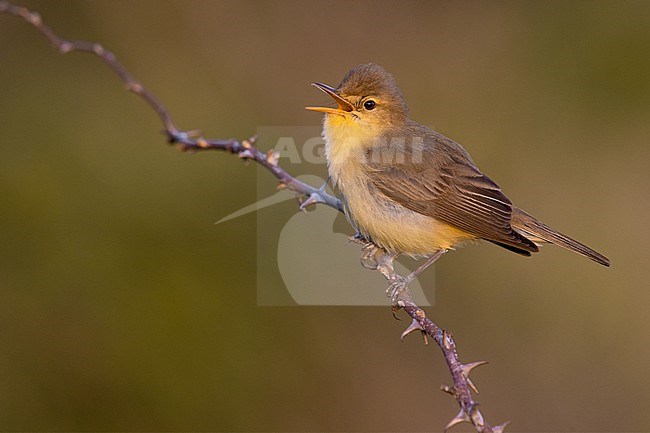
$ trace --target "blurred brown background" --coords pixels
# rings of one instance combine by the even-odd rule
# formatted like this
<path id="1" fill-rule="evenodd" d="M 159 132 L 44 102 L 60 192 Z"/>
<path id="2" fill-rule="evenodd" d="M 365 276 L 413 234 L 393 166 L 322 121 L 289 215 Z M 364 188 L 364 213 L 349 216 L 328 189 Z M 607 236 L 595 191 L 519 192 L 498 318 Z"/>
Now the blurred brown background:
<path id="1" fill-rule="evenodd" d="M 181 128 L 202 128 L 207 136 L 246 138 L 261 125 L 318 125 L 320 118 L 302 107 L 326 100 L 308 84 L 315 80 L 336 84 L 350 67 L 369 60 L 383 65 L 397 77 L 415 118 L 460 141 L 518 205 L 611 257 L 614 267 L 607 269 L 558 248 L 546 247 L 532 259 L 523 259 L 486 243 L 445 256 L 439 267 L 445 270 L 431 313 L 438 323 L 454 332 L 463 361 L 491 361 L 474 374 L 484 415 L 491 422 L 513 421 L 510 431 L 650 431 L 650 272 L 649 268 L 650 2 L 294 2 L 24 1 L 65 37 L 101 41 L 168 106 Z M 392 320 L 389 308 L 256 307 L 255 214 L 215 226 L 213 222 L 256 200 L 255 169 L 223 153 L 183 155 L 165 145 L 156 116 L 92 55 L 57 55 L 37 32 L 19 19 L 0 14 L 0 430 L 437 431 L 458 411 L 455 401 L 437 389 L 450 380 L 438 348 L 423 346 L 415 335 L 400 343 L 398 336 L 408 323 Z M 294 203 L 276 206 L 282 216 Z"/>

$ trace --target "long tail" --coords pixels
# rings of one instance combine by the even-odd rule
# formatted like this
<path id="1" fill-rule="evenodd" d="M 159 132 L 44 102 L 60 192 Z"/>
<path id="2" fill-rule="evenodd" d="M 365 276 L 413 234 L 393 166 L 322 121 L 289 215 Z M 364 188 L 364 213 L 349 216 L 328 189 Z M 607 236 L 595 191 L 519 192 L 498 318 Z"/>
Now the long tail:
<path id="1" fill-rule="evenodd" d="M 547 225 L 520 209 L 513 207 L 511 224 L 514 229 L 535 242 L 549 242 L 567 249 L 582 255 L 598 263 L 608 267 L 610 266 L 610 260 L 601 254 L 581 243 L 547 226 Z"/>

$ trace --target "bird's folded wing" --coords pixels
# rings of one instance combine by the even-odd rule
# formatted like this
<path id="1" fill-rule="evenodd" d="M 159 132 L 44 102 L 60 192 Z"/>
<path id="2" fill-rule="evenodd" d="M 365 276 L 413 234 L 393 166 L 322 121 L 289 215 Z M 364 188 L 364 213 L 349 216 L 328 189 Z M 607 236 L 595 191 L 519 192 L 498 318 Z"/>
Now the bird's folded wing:
<path id="1" fill-rule="evenodd" d="M 433 151 L 424 151 L 420 162 L 406 164 L 379 162 L 370 162 L 372 183 L 386 196 L 404 207 L 454 226 L 474 236 L 488 240 L 527 255 L 538 250 L 537 246 L 531 241 L 513 230 L 510 224 L 512 216 L 512 204 L 496 183 L 480 172 L 468 158 L 461 154 L 445 153 L 434 156 Z"/>

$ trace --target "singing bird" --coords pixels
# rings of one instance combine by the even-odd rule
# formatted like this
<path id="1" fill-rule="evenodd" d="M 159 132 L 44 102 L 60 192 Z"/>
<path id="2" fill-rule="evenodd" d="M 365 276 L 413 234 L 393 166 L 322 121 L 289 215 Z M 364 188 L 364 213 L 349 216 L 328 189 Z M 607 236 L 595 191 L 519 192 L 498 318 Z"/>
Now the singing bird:
<path id="1" fill-rule="evenodd" d="M 473 240 L 483 239 L 527 257 L 539 251 L 538 244 L 551 243 L 575 252 L 605 266 L 611 265 L 609 259 L 583 244 L 551 228 L 536 218 L 513 205 L 494 181 L 481 172 L 466 150 L 457 142 L 409 118 L 409 110 L 393 76 L 377 64 L 363 64 L 349 71 L 337 88 L 320 83 L 312 84 L 335 100 L 337 107 L 305 107 L 310 110 L 324 113 L 323 134 L 330 178 L 341 198 L 347 219 L 362 237 L 394 255 L 402 254 L 428 258 L 407 280 L 411 280 L 446 252 Z"/>

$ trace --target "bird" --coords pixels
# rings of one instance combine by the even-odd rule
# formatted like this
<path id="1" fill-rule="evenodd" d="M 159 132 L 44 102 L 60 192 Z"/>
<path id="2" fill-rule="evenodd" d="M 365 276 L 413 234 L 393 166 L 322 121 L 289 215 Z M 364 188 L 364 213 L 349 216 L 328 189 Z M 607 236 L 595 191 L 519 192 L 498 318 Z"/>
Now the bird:
<path id="1" fill-rule="evenodd" d="M 332 98 L 338 107 L 311 106 L 306 109 L 324 114 L 323 135 L 329 175 L 333 186 L 340 198 L 347 219 L 360 238 L 395 256 L 402 254 L 417 258 L 426 258 L 425 262 L 406 278 L 406 284 L 447 252 L 477 240 L 485 240 L 523 256 L 538 252 L 540 244 L 551 243 L 582 255 L 604 266 L 611 266 L 608 258 L 574 239 L 557 231 L 513 204 L 494 181 L 480 170 L 470 155 L 459 143 L 410 118 L 408 107 L 394 77 L 381 66 L 369 62 L 351 69 L 336 88 L 319 82 L 311 83 Z"/>

